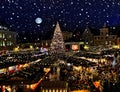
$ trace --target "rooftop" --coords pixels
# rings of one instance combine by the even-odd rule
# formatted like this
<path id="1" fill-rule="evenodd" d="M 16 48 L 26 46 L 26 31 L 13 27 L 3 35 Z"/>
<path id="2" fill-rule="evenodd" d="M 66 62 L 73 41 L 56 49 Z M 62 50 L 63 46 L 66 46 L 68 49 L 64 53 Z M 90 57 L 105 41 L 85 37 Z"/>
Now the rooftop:
<path id="1" fill-rule="evenodd" d="M 66 82 L 62 81 L 43 81 L 42 86 L 42 88 L 66 88 Z"/>

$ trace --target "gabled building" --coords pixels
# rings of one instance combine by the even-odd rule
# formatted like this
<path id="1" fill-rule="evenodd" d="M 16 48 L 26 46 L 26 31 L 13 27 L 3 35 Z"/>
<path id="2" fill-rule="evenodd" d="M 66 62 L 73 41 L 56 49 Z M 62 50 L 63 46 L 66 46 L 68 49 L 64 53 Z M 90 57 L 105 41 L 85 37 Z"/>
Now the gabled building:
<path id="1" fill-rule="evenodd" d="M 68 39 L 72 38 L 72 32 L 64 31 L 62 32 L 64 41 L 68 40 Z"/>
<path id="2" fill-rule="evenodd" d="M 8 31 L 10 30 L 6 27 L 2 26 L 0 26 L 0 50 L 6 50 L 13 49 L 14 45 L 15 47 L 16 41 L 16 32 Z"/>
<path id="3" fill-rule="evenodd" d="M 84 44 L 89 45 L 93 45 L 94 36 L 93 35 L 88 27 L 86 27 L 86 28 L 82 35 L 82 39 L 84 40 Z"/>
<path id="4" fill-rule="evenodd" d="M 117 43 L 117 35 L 113 35 L 109 33 L 109 29 L 108 26 L 107 28 L 105 24 L 100 30 L 100 34 L 96 36 L 94 36 L 94 44 L 95 46 L 102 45 L 104 46 L 109 45 L 116 45 Z"/>

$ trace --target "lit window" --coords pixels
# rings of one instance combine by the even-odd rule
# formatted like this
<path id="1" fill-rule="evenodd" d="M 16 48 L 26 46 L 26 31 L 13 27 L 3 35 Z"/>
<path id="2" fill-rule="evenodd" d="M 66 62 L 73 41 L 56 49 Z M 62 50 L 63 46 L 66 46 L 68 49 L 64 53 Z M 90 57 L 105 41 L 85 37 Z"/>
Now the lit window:
<path id="1" fill-rule="evenodd" d="M 114 26 L 113 29 L 116 29 Z"/>
<path id="2" fill-rule="evenodd" d="M 0 38 L 2 38 L 2 34 L 0 32 Z"/>
<path id="3" fill-rule="evenodd" d="M 108 42 L 107 40 L 105 44 L 108 44 Z"/>
<path id="4" fill-rule="evenodd" d="M 13 43 L 10 41 L 9 45 L 10 43 L 10 47 Z"/>
<path id="5" fill-rule="evenodd" d="M 55 92 L 54 88 L 53 91 L 54 92 Z"/>
<path id="6" fill-rule="evenodd" d="M 3 34 L 3 38 L 5 38 L 5 34 Z"/>
<path id="7" fill-rule="evenodd" d="M 9 46 L 9 41 L 7 41 L 7 46 Z"/>
<path id="8" fill-rule="evenodd" d="M 8 38 L 11 38 L 13 36 L 9 35 L 8 34 Z"/>
<path id="9" fill-rule="evenodd" d="M 46 41 L 46 46 L 48 46 L 48 43 Z"/>
<path id="10" fill-rule="evenodd" d="M 72 50 L 76 51 L 77 49 L 78 51 L 78 45 L 72 45 Z"/>
<path id="11" fill-rule="evenodd" d="M 49 91 L 50 92 L 52 92 L 50 88 Z"/>
<path id="12" fill-rule="evenodd" d="M 3 41 L 3 46 L 5 46 L 5 41 Z"/>
<path id="13" fill-rule="evenodd" d="M 63 92 L 68 92 L 65 90 L 63 90 Z"/>
<path id="14" fill-rule="evenodd" d="M 58 89 L 56 89 L 56 92 L 58 92 Z"/>
<path id="15" fill-rule="evenodd" d="M 0 41 L 0 46 L 2 46 L 2 41 Z"/>
<path id="16" fill-rule="evenodd" d="M 46 89 L 46 92 L 48 92 L 48 89 Z"/>

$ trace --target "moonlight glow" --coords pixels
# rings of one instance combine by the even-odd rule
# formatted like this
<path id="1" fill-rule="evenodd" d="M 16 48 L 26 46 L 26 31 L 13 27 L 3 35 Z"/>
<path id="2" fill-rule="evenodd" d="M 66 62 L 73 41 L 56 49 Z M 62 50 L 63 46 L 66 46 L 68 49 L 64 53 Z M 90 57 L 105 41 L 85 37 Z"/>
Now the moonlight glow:
<path id="1" fill-rule="evenodd" d="M 42 18 L 36 18 L 35 21 L 37 24 L 41 24 L 42 22 Z"/>
<path id="2" fill-rule="evenodd" d="M 53 31 L 55 27 L 57 20 L 60 24 L 60 28 L 61 26 L 62 31 L 67 31 L 74 32 L 79 31 L 81 34 L 86 27 L 86 26 L 90 27 L 94 29 L 95 28 L 96 30 L 99 29 L 106 23 L 107 26 L 113 26 L 115 27 L 120 25 L 120 1 L 118 0 L 0 0 L 0 21 L 3 25 L 7 24 L 9 25 L 11 30 L 15 29 L 15 30 L 18 34 L 20 40 L 22 43 L 22 38 L 27 37 L 25 38 L 29 40 L 32 39 L 37 39 L 42 36 L 43 36 L 41 33 L 49 35 L 44 37 L 50 37 L 51 34 L 48 34 L 48 32 Z M 29 29 L 30 35 L 25 36 Z M 120 29 L 115 28 L 114 31 L 118 30 Z M 120 33 L 117 34 L 120 35 Z"/>

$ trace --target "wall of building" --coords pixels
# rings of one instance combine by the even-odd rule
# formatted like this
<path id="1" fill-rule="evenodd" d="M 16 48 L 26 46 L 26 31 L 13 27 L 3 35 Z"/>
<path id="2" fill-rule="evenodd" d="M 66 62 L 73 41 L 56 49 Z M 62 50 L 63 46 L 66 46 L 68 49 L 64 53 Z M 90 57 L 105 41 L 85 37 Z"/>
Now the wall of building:
<path id="1" fill-rule="evenodd" d="M 67 92 L 67 89 L 43 89 L 39 92 Z"/>
<path id="2" fill-rule="evenodd" d="M 100 35 L 96 36 L 94 36 L 94 45 L 105 45 L 103 46 L 108 45 L 116 45 L 117 43 L 117 35 L 109 35 L 109 29 L 108 28 L 104 28 L 104 27 L 100 29 Z"/>
<path id="3" fill-rule="evenodd" d="M 82 35 L 82 39 L 83 39 L 85 44 L 89 45 L 93 45 L 93 43 L 94 37 L 89 28 L 86 28 Z"/>
<path id="4" fill-rule="evenodd" d="M 65 41 L 72 37 L 72 32 L 64 31 L 63 33 L 62 31 L 64 41 Z"/>
<path id="5" fill-rule="evenodd" d="M 7 50 L 11 49 L 15 46 L 16 42 L 16 32 L 12 32 L 8 30 L 0 29 L 0 50 Z"/>
<path id="6" fill-rule="evenodd" d="M 120 49 L 120 37 L 118 37 L 117 40 L 117 44 L 119 47 Z"/>
<path id="7" fill-rule="evenodd" d="M 94 45 L 116 45 L 117 43 L 117 36 L 116 35 L 112 35 L 106 36 L 101 35 L 99 36 L 94 36 Z"/>

